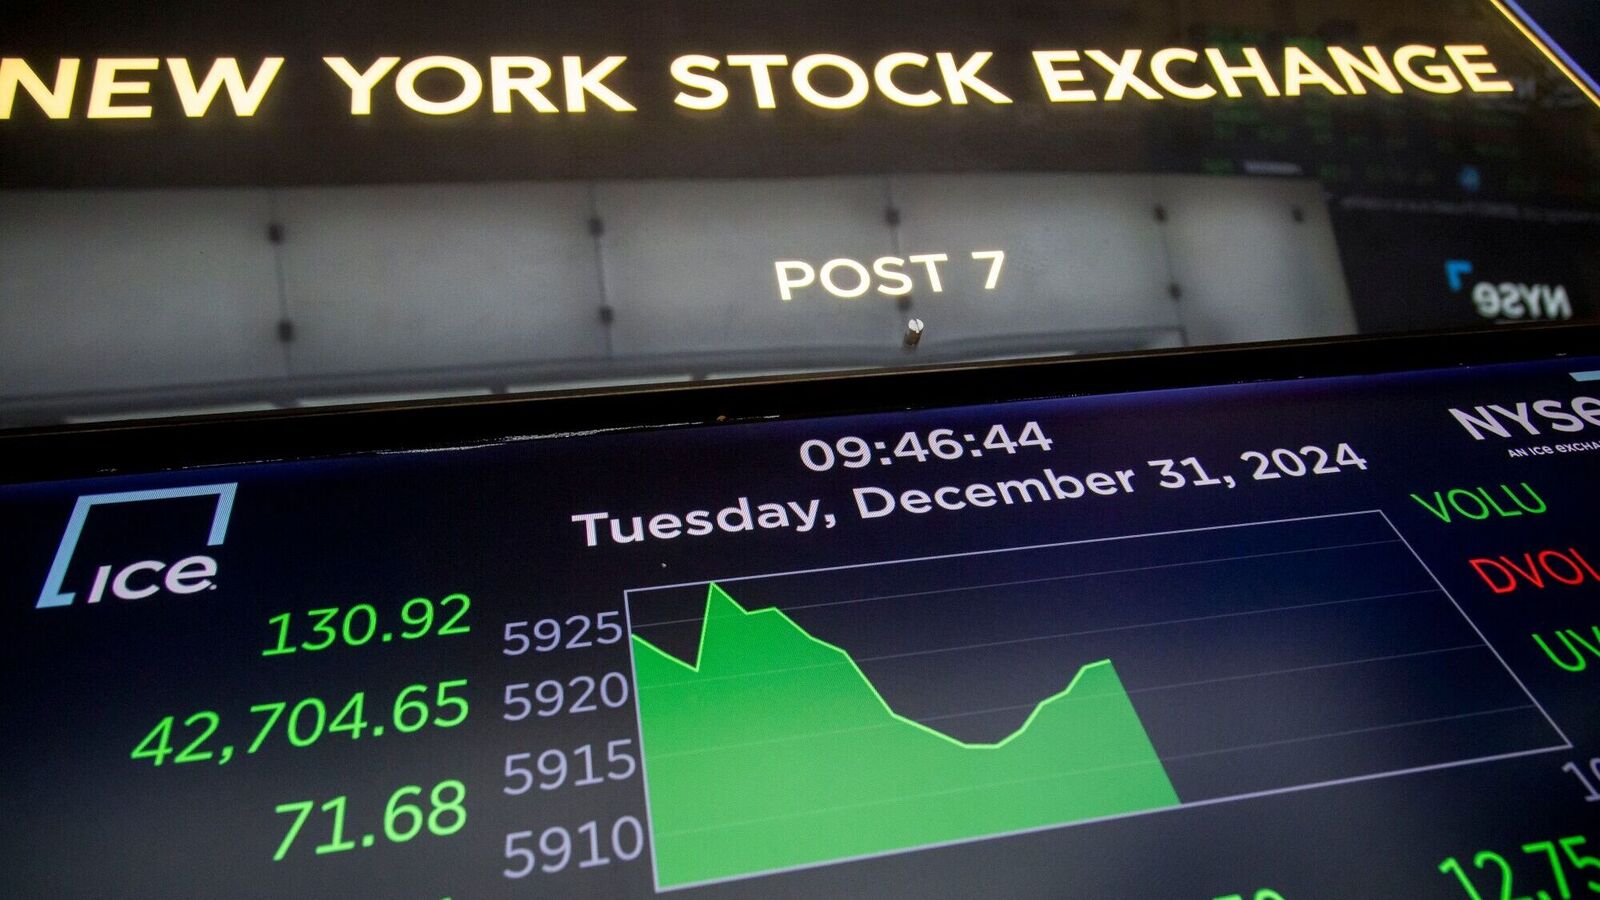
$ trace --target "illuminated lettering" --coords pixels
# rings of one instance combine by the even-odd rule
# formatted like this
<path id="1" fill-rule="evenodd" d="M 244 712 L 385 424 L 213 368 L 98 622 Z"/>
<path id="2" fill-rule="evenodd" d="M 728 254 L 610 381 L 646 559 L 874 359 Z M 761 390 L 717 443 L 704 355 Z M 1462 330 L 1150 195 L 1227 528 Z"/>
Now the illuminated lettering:
<path id="1" fill-rule="evenodd" d="M 775 262 L 775 267 L 781 299 L 785 301 L 793 300 L 793 289 L 809 286 L 815 282 L 816 272 L 810 264 L 797 260 L 780 260 Z"/>
<path id="2" fill-rule="evenodd" d="M 1329 73 L 1311 59 L 1301 48 L 1292 45 L 1285 48 L 1284 65 L 1284 92 L 1286 96 L 1300 96 L 1304 85 L 1318 85 L 1332 94 L 1342 96 L 1348 93 Z"/>
<path id="3" fill-rule="evenodd" d="M 890 296 L 903 296 L 912 292 L 913 280 L 902 271 L 906 261 L 899 257 L 887 256 L 874 260 L 872 272 L 885 282 L 875 289 L 880 293 Z"/>
<path id="4" fill-rule="evenodd" d="M 935 253 L 931 254 L 913 254 L 908 256 L 908 260 L 914 264 L 923 264 L 926 269 L 931 289 L 935 293 L 943 292 L 942 284 L 939 276 L 938 263 L 947 262 L 949 258 L 946 253 Z"/>
<path id="5" fill-rule="evenodd" d="M 871 283 L 871 278 L 865 266 L 854 260 L 847 258 L 832 259 L 821 268 L 822 286 L 832 294 L 843 299 L 854 299 L 866 293 Z M 839 268 L 846 268 L 852 272 L 857 284 L 850 288 L 841 287 L 833 275 Z"/>
<path id="6" fill-rule="evenodd" d="M 1244 96 L 1238 85 L 1238 78 L 1254 78 L 1259 84 L 1263 93 L 1270 98 L 1280 96 L 1280 92 L 1258 49 L 1249 46 L 1241 49 L 1247 63 L 1241 66 L 1235 66 L 1228 63 L 1220 48 L 1206 48 L 1206 56 L 1221 83 L 1223 91 L 1228 97 L 1237 98 Z"/>
<path id="7" fill-rule="evenodd" d="M 126 94 L 143 95 L 150 93 L 151 83 L 147 80 L 119 80 L 119 75 L 125 71 L 146 71 L 159 69 L 160 61 L 155 58 L 102 58 L 97 60 L 90 93 L 87 114 L 87 118 L 151 118 L 152 108 L 148 105 L 139 104 L 127 105 L 114 105 L 115 96 Z"/>
<path id="8" fill-rule="evenodd" d="M 637 111 L 635 107 L 614 92 L 603 83 L 604 79 L 618 68 L 626 60 L 626 56 L 608 56 L 588 70 L 584 69 L 580 57 L 565 55 L 562 59 L 567 112 L 586 112 L 585 94 L 591 95 L 614 111 L 625 112 Z"/>
<path id="9" fill-rule="evenodd" d="M 461 59 L 447 56 L 427 56 L 411 61 L 401 68 L 396 78 L 395 88 L 397 96 L 404 105 L 413 110 L 428 115 L 450 115 L 465 111 L 477 102 L 482 92 L 482 79 L 475 67 Z M 416 90 L 416 80 L 429 70 L 445 70 L 454 73 L 461 81 L 461 88 L 453 98 L 435 101 L 424 97 Z"/>
<path id="10" fill-rule="evenodd" d="M 788 65 L 787 56 L 770 54 L 734 54 L 726 56 L 727 64 L 731 67 L 742 67 L 749 68 L 758 108 L 771 110 L 777 106 L 770 71 L 771 67 Z"/>
<path id="11" fill-rule="evenodd" d="M 49 119 L 65 119 L 69 117 L 81 60 L 74 58 L 63 58 L 58 62 L 54 88 L 48 88 L 27 62 L 19 58 L 0 58 L 0 119 L 9 119 L 12 113 L 15 96 L 19 87 L 26 91 Z"/>
<path id="12" fill-rule="evenodd" d="M 343 57 L 324 57 L 324 61 L 346 85 L 351 91 L 350 114 L 354 116 L 371 115 L 371 92 L 377 85 L 400 61 L 400 57 L 379 57 L 365 71 L 358 71 Z"/>
<path id="13" fill-rule="evenodd" d="M 529 56 L 496 56 L 490 58 L 490 76 L 492 107 L 496 114 L 504 114 L 513 112 L 513 93 L 518 94 L 538 112 L 548 114 L 558 113 L 559 109 L 540 90 L 548 85 L 553 75 L 551 67 L 544 60 Z M 526 75 L 513 75 L 517 71 L 525 71 Z"/>
<path id="14" fill-rule="evenodd" d="M 1130 96 L 1155 101 L 1171 98 L 1194 101 L 1246 97 L 1246 80 L 1264 97 L 1298 97 L 1315 88 L 1334 96 L 1421 91 L 1432 94 L 1513 92 L 1483 44 L 1408 44 L 1388 52 L 1376 46 L 1319 48 L 1288 44 L 1272 60 L 1257 46 L 1030 50 L 1045 98 L 1051 103 L 1119 102 Z M 860 107 L 873 92 L 891 104 L 910 108 L 1014 101 L 982 74 L 995 55 L 986 49 L 965 54 L 902 50 L 868 61 L 826 51 L 802 56 L 792 64 L 785 53 L 683 54 L 669 62 L 676 107 L 699 111 L 719 110 L 732 100 L 731 70 L 746 70 L 756 108 L 768 111 L 779 106 L 774 71 L 787 67 L 793 102 L 837 112 Z M 584 114 L 593 105 L 624 113 L 638 109 L 610 84 L 629 57 L 614 54 L 589 63 L 577 55 L 560 56 L 560 65 L 529 55 L 490 56 L 487 65 L 456 56 L 431 55 L 414 58 L 379 56 L 359 65 L 340 55 L 321 58 L 350 93 L 349 114 L 372 116 L 374 91 L 393 75 L 396 100 L 404 108 L 430 117 L 467 113 L 488 95 L 494 113 L 504 115 L 530 108 L 542 114 Z M 162 68 L 161 58 L 95 58 L 84 116 L 93 119 L 151 118 L 157 105 L 133 99 L 153 94 L 191 119 L 212 115 L 225 90 L 234 117 L 256 117 L 286 64 L 285 57 L 265 56 L 249 75 L 233 55 L 199 60 L 176 56 L 164 58 L 173 93 L 156 93 L 151 77 L 136 74 Z M 82 60 L 58 58 L 52 83 L 24 58 L 0 57 L 0 120 L 11 119 L 21 92 L 50 120 L 72 118 Z"/>
<path id="15" fill-rule="evenodd" d="M 1430 46 L 1413 44 L 1404 46 L 1394 53 L 1394 63 L 1400 74 L 1408 83 L 1430 93 L 1447 94 L 1459 92 L 1462 86 L 1460 80 L 1448 65 L 1440 64 L 1424 65 L 1419 73 L 1414 64 L 1418 59 L 1433 59 L 1437 57 L 1437 50 Z"/>
<path id="16" fill-rule="evenodd" d="M 1033 58 L 1045 88 L 1047 96 L 1051 103 L 1064 102 L 1089 102 L 1097 99 L 1093 89 L 1065 89 L 1062 84 L 1083 82 L 1084 78 L 1082 71 L 1076 68 L 1059 68 L 1060 63 L 1077 63 L 1081 55 L 1075 50 L 1056 50 L 1052 51 L 1034 51 Z"/>
<path id="17" fill-rule="evenodd" d="M 716 58 L 702 55 L 684 55 L 672 61 L 670 69 L 674 79 L 685 86 L 704 92 L 699 96 L 680 91 L 673 100 L 677 105 L 696 110 L 710 110 L 720 108 L 729 100 L 729 90 L 721 81 L 709 75 L 701 74 L 697 70 L 714 72 L 720 64 Z"/>
<path id="18" fill-rule="evenodd" d="M 893 102 L 910 107 L 923 107 L 935 105 L 941 101 L 940 95 L 931 90 L 913 94 L 906 91 L 895 84 L 893 78 L 894 70 L 907 66 L 926 68 L 930 59 L 924 54 L 905 52 L 888 54 L 880 59 L 874 68 L 873 75 L 874 82 L 882 94 Z"/>
<path id="19" fill-rule="evenodd" d="M 1131 88 L 1146 99 L 1157 100 L 1164 99 L 1162 95 L 1134 73 L 1142 53 L 1139 49 L 1126 49 L 1119 60 L 1114 60 L 1103 51 L 1091 49 L 1085 52 L 1087 56 L 1113 76 L 1111 81 L 1104 94 L 1104 99 L 1108 101 L 1118 101 L 1122 99 L 1127 89 Z"/>
<path id="20" fill-rule="evenodd" d="M 805 260 L 791 259 L 774 261 L 774 271 L 780 300 L 791 301 L 802 289 L 816 285 L 832 297 L 847 300 L 860 298 L 871 289 L 884 296 L 898 297 L 910 294 L 915 286 L 915 268 L 908 274 L 907 267 L 921 266 L 924 272 L 927 290 L 932 293 L 943 293 L 941 265 L 950 262 L 950 254 L 941 252 L 877 257 L 870 261 L 841 257 L 828 260 L 819 266 Z M 990 291 L 997 289 L 1005 256 L 1004 250 L 971 251 L 970 256 L 975 262 L 986 263 L 983 290 Z"/>
<path id="21" fill-rule="evenodd" d="M 1177 81 L 1169 72 L 1172 62 L 1181 61 L 1192 65 L 1198 63 L 1200 54 L 1185 48 L 1164 48 L 1153 54 L 1150 63 L 1152 76 L 1161 87 L 1179 98 L 1191 100 L 1205 100 L 1215 96 L 1218 91 L 1209 84 L 1194 86 Z"/>
<path id="22" fill-rule="evenodd" d="M 833 54 L 813 54 L 799 59 L 791 73 L 792 83 L 797 93 L 808 102 L 816 106 L 829 109 L 846 109 L 862 104 L 870 90 L 866 73 L 860 65 L 845 57 Z M 843 71 L 851 86 L 845 93 L 836 96 L 825 94 L 815 88 L 811 81 L 812 73 L 821 66 Z"/>
<path id="23" fill-rule="evenodd" d="M 188 60 L 179 56 L 165 60 L 186 117 L 197 118 L 205 116 L 220 90 L 225 86 L 236 117 L 250 117 L 255 114 L 284 62 L 283 57 L 269 57 L 264 59 L 247 87 L 237 60 L 231 57 L 216 58 L 200 85 L 196 85 Z"/>
<path id="24" fill-rule="evenodd" d="M 1402 87 L 1379 48 L 1369 45 L 1362 48 L 1366 58 L 1365 63 L 1342 47 L 1332 46 L 1328 48 L 1329 55 L 1352 94 L 1363 95 L 1368 91 L 1362 79 L 1368 80 L 1390 94 L 1402 94 Z"/>
<path id="25" fill-rule="evenodd" d="M 1512 84 L 1502 79 L 1487 80 L 1481 76 L 1499 74 L 1493 62 L 1483 61 L 1470 61 L 1470 57 L 1487 56 L 1487 50 L 1482 44 L 1476 45 L 1446 45 L 1443 49 L 1461 73 L 1469 89 L 1474 92 L 1512 92 L 1514 88 Z"/>
<path id="26" fill-rule="evenodd" d="M 1009 104 L 1013 100 L 978 77 L 977 73 L 989 61 L 993 54 L 987 50 L 974 53 L 960 66 L 956 66 L 953 54 L 939 51 L 936 56 L 950 101 L 953 105 L 966 105 L 968 101 L 966 91 L 970 89 L 993 104 Z"/>

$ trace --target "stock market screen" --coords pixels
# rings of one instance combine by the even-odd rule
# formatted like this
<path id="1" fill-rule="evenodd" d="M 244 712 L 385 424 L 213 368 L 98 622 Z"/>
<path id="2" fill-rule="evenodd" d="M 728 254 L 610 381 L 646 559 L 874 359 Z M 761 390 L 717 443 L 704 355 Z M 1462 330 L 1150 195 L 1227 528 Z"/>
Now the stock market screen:
<path id="1" fill-rule="evenodd" d="M 1180 897 L 1285 900 L 1316 897 L 1571 898 L 1600 894 L 1599 614 L 1600 358 L 1545 357 L 1467 366 L 1184 386 L 894 411 L 614 430 L 511 427 L 495 442 L 422 435 L 411 450 L 7 484 L 1 488 L 6 804 L 0 835 L 10 897 L 81 897 L 898 896 Z"/>

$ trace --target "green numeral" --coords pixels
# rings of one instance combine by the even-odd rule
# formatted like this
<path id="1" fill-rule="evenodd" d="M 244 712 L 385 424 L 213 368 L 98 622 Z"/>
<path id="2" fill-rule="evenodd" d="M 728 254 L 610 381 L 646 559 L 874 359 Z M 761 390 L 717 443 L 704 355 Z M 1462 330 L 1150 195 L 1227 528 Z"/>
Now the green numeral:
<path id="1" fill-rule="evenodd" d="M 462 723 L 467 718 L 469 710 L 469 703 L 462 697 L 447 697 L 448 690 L 455 687 L 463 687 L 468 683 L 467 679 L 460 679 L 440 682 L 437 689 L 437 706 L 441 708 L 448 706 L 455 706 L 460 711 L 453 718 L 447 719 L 435 717 L 433 723 L 436 727 L 446 728 L 453 727 Z"/>
<path id="2" fill-rule="evenodd" d="M 464 805 L 466 790 L 463 783 L 457 780 L 445 780 L 436 785 L 430 793 L 430 801 L 434 807 L 427 817 L 427 826 L 430 832 L 437 836 L 449 836 L 459 831 L 465 825 L 467 814 Z M 447 801 L 443 796 L 447 790 L 454 796 Z M 448 816 L 451 820 L 447 825 L 442 820 Z"/>
<path id="3" fill-rule="evenodd" d="M 314 801 L 304 801 L 281 804 L 275 807 L 275 813 L 298 812 L 298 816 L 290 827 L 288 831 L 273 857 L 273 861 L 281 861 L 284 857 L 314 807 Z"/>
<path id="4" fill-rule="evenodd" d="M 383 834 L 390 842 L 398 844 L 410 842 L 425 831 L 436 836 L 450 836 L 462 830 L 467 821 L 466 788 L 460 780 L 439 781 L 428 793 L 428 810 L 415 801 L 425 794 L 422 786 L 408 785 L 396 789 L 389 798 L 384 811 Z M 329 841 L 314 847 L 315 854 L 324 855 L 355 849 L 356 841 L 347 838 L 345 833 L 348 796 L 340 795 L 317 806 L 314 799 L 281 804 L 274 808 L 277 814 L 295 813 L 295 817 L 273 856 L 275 862 L 285 858 L 314 810 L 332 814 Z M 362 846 L 372 846 L 374 834 L 362 837 Z"/>
<path id="5" fill-rule="evenodd" d="M 407 601 L 402 607 L 400 615 L 402 620 L 409 625 L 417 626 L 417 631 L 402 630 L 400 634 L 403 639 L 415 639 L 425 636 L 431 628 L 434 617 L 433 604 L 428 598 L 418 597 Z M 414 615 L 413 610 L 420 608 L 420 612 Z"/>
<path id="6" fill-rule="evenodd" d="M 297 703 L 291 711 L 287 729 L 287 734 L 291 744 L 296 747 L 304 747 L 313 743 L 321 737 L 326 721 L 326 707 L 319 698 L 305 698 Z M 302 734 L 303 713 L 308 710 L 314 714 L 311 719 L 310 734 Z"/>
<path id="7" fill-rule="evenodd" d="M 213 755 L 211 751 L 197 752 L 197 748 L 207 740 L 217 730 L 219 723 L 219 717 L 216 713 L 208 711 L 201 711 L 185 719 L 183 723 L 184 727 L 191 727 L 199 720 L 205 720 L 207 725 L 201 734 L 188 744 L 173 760 L 174 764 L 178 764 L 202 761 L 211 759 Z"/>
<path id="8" fill-rule="evenodd" d="M 336 608 L 307 610 L 309 615 L 318 617 L 317 622 L 312 626 L 312 630 L 317 633 L 326 635 L 326 640 L 315 644 L 308 642 L 302 643 L 301 647 L 309 651 L 315 651 L 327 648 L 333 644 L 338 636 L 337 631 L 327 623 L 340 611 Z"/>
<path id="9" fill-rule="evenodd" d="M 286 706 L 284 702 L 257 704 L 249 709 L 252 714 L 268 710 L 270 714 L 260 731 L 247 750 L 247 753 L 255 753 L 264 741 L 276 722 L 282 714 Z"/>
<path id="10" fill-rule="evenodd" d="M 325 812 L 331 811 L 335 815 L 329 843 L 317 846 L 314 852 L 318 855 L 349 850 L 355 848 L 355 842 L 343 839 L 345 809 L 347 798 L 342 795 L 321 805 L 321 810 Z"/>
<path id="11" fill-rule="evenodd" d="M 136 746 L 130 755 L 131 759 L 151 758 L 155 766 L 161 765 L 165 757 L 172 753 L 170 740 L 174 717 L 167 716 Z M 150 748 L 152 742 L 157 744 Z"/>
<path id="12" fill-rule="evenodd" d="M 378 636 L 380 615 L 372 604 L 360 603 L 347 609 L 327 608 L 307 610 L 304 614 L 314 620 L 311 625 L 312 638 L 297 645 L 291 643 L 290 634 L 294 621 L 294 612 L 289 612 L 268 618 L 268 624 L 276 628 L 275 639 L 271 646 L 261 652 L 262 656 L 286 655 L 303 650 L 311 652 L 327 649 L 338 643 L 353 647 L 366 645 Z M 426 597 L 416 597 L 404 603 L 399 615 L 404 624 L 413 628 L 402 629 L 398 635 L 403 639 L 415 639 L 428 636 L 435 622 L 435 604 Z M 438 605 L 448 617 L 436 633 L 440 635 L 453 635 L 470 633 L 470 626 L 464 622 L 471 605 L 470 597 L 462 593 L 454 593 L 444 597 Z M 394 634 L 385 631 L 381 640 L 389 641 Z"/>
<path id="13" fill-rule="evenodd" d="M 456 625 L 465 616 L 470 606 L 470 599 L 467 595 L 460 593 L 455 593 L 446 596 L 440 600 L 440 607 L 446 607 L 454 601 L 459 602 L 460 608 L 436 633 L 441 636 L 467 633 L 471 630 L 469 625 Z"/>
<path id="14" fill-rule="evenodd" d="M 267 656 L 287 654 L 296 652 L 297 648 L 287 645 L 289 627 L 292 615 L 290 612 L 269 618 L 269 624 L 278 623 L 278 632 L 276 646 L 263 651 L 261 655 Z"/>
<path id="15" fill-rule="evenodd" d="M 425 692 L 429 686 L 424 684 L 412 684 L 401 690 L 397 696 L 392 713 L 393 724 L 401 732 L 410 733 L 422 729 L 427 723 L 430 710 L 425 700 L 410 699 L 415 692 Z"/>
<path id="16" fill-rule="evenodd" d="M 335 733 L 349 731 L 351 740 L 358 739 L 368 723 L 364 719 L 363 713 L 364 707 L 364 692 L 357 692 L 339 711 L 328 728 L 328 733 Z"/>
<path id="17" fill-rule="evenodd" d="M 391 842 L 404 843 L 414 838 L 421 830 L 424 824 L 424 818 L 420 807 L 415 804 L 396 802 L 407 796 L 421 796 L 422 790 L 419 786 L 409 785 L 397 789 L 390 797 L 385 811 L 384 826 L 385 835 Z M 397 823 L 404 818 L 409 824 L 403 827 L 397 827 Z"/>
<path id="18" fill-rule="evenodd" d="M 1448 874 L 1453 873 L 1458 879 L 1463 888 L 1472 900 L 1482 900 L 1481 895 L 1473 885 L 1456 858 L 1452 856 L 1442 861 L 1438 868 L 1441 873 Z"/>
<path id="19" fill-rule="evenodd" d="M 1546 853 L 1562 900 L 1570 900 L 1571 894 L 1554 841 L 1545 841 L 1522 845 L 1523 852 L 1529 854 L 1537 854 L 1541 852 Z"/>
<path id="20" fill-rule="evenodd" d="M 370 640 L 376 632 L 377 624 L 377 612 L 370 604 L 359 604 L 346 611 L 341 627 L 341 635 L 344 642 L 350 646 L 360 646 Z M 358 612 L 365 618 L 365 631 L 352 631 L 352 623 L 357 617 Z"/>
<path id="21" fill-rule="evenodd" d="M 1499 871 L 1501 878 L 1500 900 L 1528 900 L 1528 898 L 1513 898 L 1513 875 L 1510 865 L 1503 856 L 1493 851 L 1483 850 L 1474 855 L 1473 862 L 1474 867 L 1481 870 L 1486 868 L 1486 863 L 1490 863 Z"/>
<path id="22" fill-rule="evenodd" d="M 1575 868 L 1582 869 L 1589 868 L 1600 869 L 1600 858 L 1578 854 L 1575 848 L 1586 843 L 1586 839 L 1581 836 L 1572 836 L 1558 840 L 1559 844 L 1569 860 Z M 1595 893 L 1600 893 L 1600 882 L 1592 881 L 1586 881 L 1586 886 Z"/>

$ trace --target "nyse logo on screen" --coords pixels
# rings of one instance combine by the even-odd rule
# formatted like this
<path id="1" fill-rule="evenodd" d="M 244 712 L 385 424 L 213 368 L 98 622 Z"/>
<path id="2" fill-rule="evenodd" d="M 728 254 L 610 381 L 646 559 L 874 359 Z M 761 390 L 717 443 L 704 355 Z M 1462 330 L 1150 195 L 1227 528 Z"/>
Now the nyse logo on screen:
<path id="1" fill-rule="evenodd" d="M 238 483 L 221 483 L 183 487 L 84 495 L 77 498 L 35 608 L 65 607 L 74 604 L 77 592 L 65 590 L 65 582 L 86 523 L 95 508 L 116 504 L 155 503 L 181 498 L 216 496 L 216 503 L 206 541 L 208 547 L 223 545 Z M 103 564 L 95 567 L 86 602 L 92 604 L 100 602 L 108 595 L 123 600 L 140 600 L 164 592 L 175 595 L 193 594 L 214 588 L 218 565 L 212 556 L 192 553 L 169 563 L 161 559 L 145 559 L 121 565 Z"/>
<path id="2" fill-rule="evenodd" d="M 1560 284 L 1526 283 L 1507 281 L 1496 282 L 1481 280 L 1472 285 L 1470 295 L 1478 314 L 1484 318 L 1497 321 L 1572 319 L 1572 305 L 1566 287 Z M 1466 287 L 1465 276 L 1473 274 L 1474 268 L 1472 261 L 1457 259 L 1445 261 L 1446 280 L 1452 292 L 1461 293 Z"/>
<path id="3" fill-rule="evenodd" d="M 1578 433 L 1592 427 L 1600 427 L 1600 398 L 1579 396 L 1568 400 L 1546 399 L 1474 406 L 1470 409 L 1449 408 L 1448 412 L 1474 440 L 1483 441 L 1488 434 L 1504 439 L 1524 436 L 1542 436 L 1545 428 L 1562 433 Z M 1577 444 L 1558 446 L 1558 452 L 1564 452 L 1561 447 L 1576 448 Z"/>

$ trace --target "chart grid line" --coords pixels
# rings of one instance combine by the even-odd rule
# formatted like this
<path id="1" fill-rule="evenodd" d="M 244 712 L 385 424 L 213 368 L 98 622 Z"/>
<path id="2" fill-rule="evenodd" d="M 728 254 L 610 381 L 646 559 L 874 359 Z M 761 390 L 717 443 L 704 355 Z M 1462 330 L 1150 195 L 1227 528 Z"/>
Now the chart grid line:
<path id="1" fill-rule="evenodd" d="M 1382 513 L 1377 508 L 1356 511 L 1274 519 L 1224 525 L 1206 526 L 1038 544 L 912 557 L 739 576 L 725 576 L 668 584 L 653 585 L 624 589 L 624 597 L 636 593 L 698 586 L 714 582 L 722 584 L 759 579 L 866 568 L 888 565 L 962 558 L 1126 540 L 1270 525 Z"/>
<path id="2" fill-rule="evenodd" d="M 1469 650 L 1486 650 L 1483 645 L 1475 643 L 1452 647 L 1275 670 L 1163 685 L 1126 689 L 1130 695 L 1320 670 Z M 1006 712 L 1035 709 L 1039 704 L 1030 703 L 920 717 L 916 721 L 924 723 Z M 707 746 L 701 753 L 735 749 L 746 749 L 777 744 L 779 739 Z M 801 735 L 793 739 L 844 735 L 888 727 L 887 724 Z M 1180 759 L 1224 751 L 1205 751 L 1201 753 L 1183 754 L 1163 757 L 1164 760 Z M 658 758 L 670 758 L 688 754 L 680 753 L 661 754 Z M 1531 703 L 1503 710 L 1535 708 Z M 1443 721 L 1454 717 L 1442 717 L 1423 721 Z M 1336 736 L 1346 732 L 1339 732 L 1313 737 Z M 1292 741 L 1308 740 L 1312 738 L 1296 738 Z M 1261 745 L 1247 745 L 1244 749 Z"/>
<path id="3" fill-rule="evenodd" d="M 1399 592 L 1302 604 L 1296 604 L 1204 616 L 1146 622 L 988 642 L 969 644 L 854 658 L 859 663 L 909 658 L 951 652 L 965 651 L 1099 634 L 1103 634 L 1256 615 L 1264 615 L 1418 595 L 1439 593 L 1435 588 L 1415 591 Z M 767 670 L 764 674 L 776 674 L 819 668 L 823 666 L 789 667 Z M 697 679 L 703 683 L 752 676 L 748 675 L 725 675 Z M 670 620 L 675 624 L 685 624 L 694 620 Z"/>
<path id="4" fill-rule="evenodd" d="M 1549 714 L 1495 647 L 1489 641 L 1482 631 L 1453 596 L 1384 512 L 1377 511 L 1417 562 L 1433 581 L 1492 654 L 1566 745 L 1566 749 L 1571 749 L 1573 745 L 1570 739 Z"/>
<path id="5" fill-rule="evenodd" d="M 639 703 L 638 692 L 636 688 L 632 692 L 636 724 L 638 724 L 639 754 L 640 775 L 646 788 L 643 792 L 644 798 L 646 822 L 651 850 L 650 854 L 652 881 L 658 892 L 661 890 L 659 872 L 655 847 L 655 830 L 648 789 L 649 782 L 647 756 L 645 752 L 642 723 L 643 719 Z M 628 630 L 629 639 L 625 642 L 628 647 L 630 674 L 630 680 L 636 687 L 637 683 L 635 656 L 635 644 L 632 638 L 633 629 L 630 604 L 624 601 L 624 623 Z"/>
<path id="6" fill-rule="evenodd" d="M 1186 802 L 1176 805 L 983 835 L 828 860 L 663 887 L 657 881 L 656 892 L 663 893 L 709 886 L 900 855 L 1140 817 L 1151 816 L 1224 804 L 1418 774 L 1569 750 L 1571 745 L 1556 745 L 1349 777 Z"/>
<path id="7" fill-rule="evenodd" d="M 838 601 L 797 605 L 787 608 L 797 610 L 849 605 L 882 600 L 897 599 L 1039 584 L 1061 581 L 1228 562 L 1399 543 L 1398 539 L 1381 541 L 1369 541 L 1212 558 L 1154 565 L 1113 569 L 1003 582 L 998 582 L 893 594 L 884 594 Z M 645 628 L 696 622 L 693 618 L 658 621 L 639 626 Z M 696 582 L 670 587 L 683 587 L 737 579 L 713 579 L 707 582 Z M 751 576 L 757 578 L 780 577 L 794 573 L 780 573 L 775 575 Z M 891 565 L 901 561 L 888 561 L 881 565 Z M 1040 548 L 1015 548 L 1020 551 Z"/>
<path id="8" fill-rule="evenodd" d="M 636 596 L 657 591 L 699 587 L 717 583 L 735 583 L 839 571 L 856 570 L 884 566 L 986 556 L 1027 551 L 1202 532 L 1207 532 L 1348 517 L 1377 515 L 1394 536 L 1394 540 L 1367 542 L 1339 546 L 1368 546 L 1399 543 L 1425 572 L 1436 588 L 1315 604 L 1309 604 L 1314 606 L 1353 602 L 1384 597 L 1441 593 L 1460 617 L 1466 621 L 1481 643 L 1374 658 L 1298 668 L 1307 670 L 1344 665 L 1351 665 L 1388 658 L 1397 658 L 1474 649 L 1480 646 L 1489 651 L 1529 701 L 1528 705 L 1500 708 L 1351 730 L 1254 745 L 1246 745 L 1175 755 L 1169 759 L 1178 759 L 1246 750 L 1278 743 L 1301 742 L 1345 735 L 1418 725 L 1484 715 L 1502 714 L 1519 710 L 1536 710 L 1560 740 L 1559 744 L 1427 764 L 1237 793 L 1182 802 L 1175 805 L 1146 809 L 987 834 L 970 836 L 909 847 L 895 848 L 852 856 L 828 859 L 752 872 L 737 873 L 722 877 L 665 886 L 660 881 L 653 820 L 651 820 L 651 843 L 652 869 L 656 890 L 662 893 L 849 863 L 998 839 L 1181 810 L 1262 798 L 1430 772 L 1570 750 L 1573 746 L 1570 740 L 1487 638 L 1482 631 L 1450 593 L 1384 511 L 1380 509 L 1366 509 L 1347 512 L 1284 518 L 1122 535 L 945 554 L 938 554 L 833 566 L 828 566 L 746 575 L 737 575 L 623 589 L 625 616 L 630 635 L 634 634 L 631 611 L 631 605 Z M 1044 579 L 1034 579 L 1002 585 L 981 585 L 950 589 L 948 592 L 1054 581 L 1073 576 L 1057 576 Z M 640 736 L 641 768 L 646 786 L 646 817 L 650 819 L 648 795 L 649 773 L 642 759 L 648 756 L 641 727 Z M 878 599 L 894 599 L 904 596 L 916 596 L 933 591 L 894 595 L 885 595 L 817 605 L 834 605 Z M 865 657 L 860 661 L 866 661 L 964 648 L 941 648 L 936 651 L 919 651 L 909 654 L 896 654 L 874 657 Z M 1180 687 L 1185 685 L 1167 685 L 1134 689 L 1129 693 L 1135 693 Z M 1252 610 L 1241 613 L 1222 614 L 1202 618 L 1218 618 L 1235 615 L 1264 613 L 1278 610 Z M 1226 677 L 1214 680 L 1222 681 L 1276 674 L 1269 672 Z M 1197 561 L 1193 563 L 1168 564 L 1129 570 L 1138 571 L 1148 568 L 1165 568 L 1181 565 L 1202 563 L 1207 561 Z M 1299 552 L 1310 552 L 1329 547 L 1278 552 L 1260 555 L 1268 556 Z M 1117 628 L 1151 627 L 1156 624 L 1178 624 L 1186 620 L 1174 620 L 1168 623 L 1151 623 Z M 1109 571 L 1093 573 L 1075 573 L 1076 577 L 1120 573 Z M 674 623 L 670 620 L 638 626 L 643 628 Z M 630 640 L 630 663 L 635 665 L 633 641 Z M 1053 635 L 1020 640 L 1041 640 L 1065 635 Z M 946 718 L 977 713 L 958 713 L 938 718 Z M 638 715 L 638 691 L 635 691 L 635 708 Z"/>

